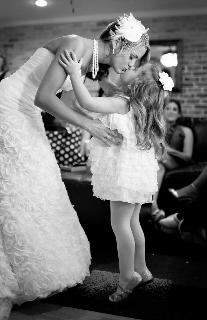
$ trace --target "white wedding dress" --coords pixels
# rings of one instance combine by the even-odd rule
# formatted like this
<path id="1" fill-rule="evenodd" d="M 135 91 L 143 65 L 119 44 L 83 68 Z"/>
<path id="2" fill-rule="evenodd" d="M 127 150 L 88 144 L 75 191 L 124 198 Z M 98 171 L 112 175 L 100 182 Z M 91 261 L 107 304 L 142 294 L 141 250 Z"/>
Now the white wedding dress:
<path id="1" fill-rule="evenodd" d="M 39 48 L 24 65 L 9 77 L 0 82 L 0 298 L 10 297 L 14 303 L 20 303 L 40 297 L 45 297 L 52 293 L 57 292 L 82 282 L 89 273 L 91 259 L 89 243 L 75 211 L 71 204 L 60 173 L 55 157 L 45 133 L 40 109 L 34 105 L 34 98 L 38 87 L 54 56 L 51 52 L 44 48 Z M 72 84 L 67 80 L 64 84 L 66 90 Z"/>

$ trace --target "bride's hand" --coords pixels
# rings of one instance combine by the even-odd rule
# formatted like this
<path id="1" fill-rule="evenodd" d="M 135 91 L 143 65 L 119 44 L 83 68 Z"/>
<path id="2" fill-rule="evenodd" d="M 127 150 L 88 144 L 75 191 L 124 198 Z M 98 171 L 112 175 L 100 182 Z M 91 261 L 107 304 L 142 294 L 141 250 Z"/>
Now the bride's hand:
<path id="1" fill-rule="evenodd" d="M 117 145 L 121 144 L 123 140 L 123 138 L 121 134 L 116 130 L 111 130 L 103 125 L 100 120 L 92 120 L 88 129 L 88 130 L 91 134 L 93 136 L 97 138 L 103 142 L 106 146 Z"/>
<path id="2" fill-rule="evenodd" d="M 91 136 L 89 132 L 85 130 L 82 130 L 82 135 L 80 143 L 80 152 L 81 156 L 83 156 L 88 157 L 89 155 L 89 143 Z"/>

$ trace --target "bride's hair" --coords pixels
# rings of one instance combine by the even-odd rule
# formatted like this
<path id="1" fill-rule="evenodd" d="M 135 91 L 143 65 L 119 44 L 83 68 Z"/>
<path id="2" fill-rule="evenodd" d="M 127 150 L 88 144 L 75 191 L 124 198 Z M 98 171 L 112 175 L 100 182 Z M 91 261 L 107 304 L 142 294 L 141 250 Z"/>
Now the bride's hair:
<path id="1" fill-rule="evenodd" d="M 120 47 L 120 51 L 124 49 L 129 48 L 127 49 L 133 48 L 139 45 L 144 45 L 146 49 L 146 51 L 145 53 L 140 60 L 140 66 L 150 61 L 150 52 L 149 37 L 147 33 L 145 33 L 137 42 L 133 42 L 128 40 L 122 36 L 121 35 L 119 39 L 121 43 Z M 118 17 L 117 19 L 107 25 L 100 35 L 99 39 L 105 42 L 111 42 L 113 38 L 113 35 L 116 34 L 117 30 L 120 26 L 120 19 L 124 17 Z"/>

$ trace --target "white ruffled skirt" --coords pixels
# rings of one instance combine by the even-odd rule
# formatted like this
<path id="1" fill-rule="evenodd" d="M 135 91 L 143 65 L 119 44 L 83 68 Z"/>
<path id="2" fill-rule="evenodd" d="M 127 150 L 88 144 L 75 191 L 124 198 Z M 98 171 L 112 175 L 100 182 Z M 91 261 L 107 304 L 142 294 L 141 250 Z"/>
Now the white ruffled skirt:
<path id="1" fill-rule="evenodd" d="M 139 150 L 137 146 L 125 146 L 127 145 L 107 147 L 94 138 L 93 137 L 90 142 L 90 156 L 89 156 L 91 164 L 92 178 L 93 192 L 95 196 L 104 200 L 121 201 L 131 203 L 151 203 L 153 200 L 153 196 L 158 189 L 157 184 L 157 175 L 158 165 L 153 147 L 149 150 Z"/>

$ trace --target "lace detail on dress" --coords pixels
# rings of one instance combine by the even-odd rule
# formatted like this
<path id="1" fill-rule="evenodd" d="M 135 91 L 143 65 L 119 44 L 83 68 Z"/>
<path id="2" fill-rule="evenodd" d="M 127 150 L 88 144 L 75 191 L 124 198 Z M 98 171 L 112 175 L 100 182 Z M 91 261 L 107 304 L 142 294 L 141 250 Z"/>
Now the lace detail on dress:
<path id="1" fill-rule="evenodd" d="M 61 291 L 82 282 L 89 273 L 89 267 L 91 259 L 89 242 L 84 231 L 81 226 L 77 215 L 69 200 L 67 192 L 61 178 L 61 173 L 45 133 L 44 126 L 40 114 L 32 103 L 34 99 L 35 90 L 30 82 L 31 92 L 24 95 L 24 104 L 19 104 L 22 98 L 21 93 L 22 81 L 12 82 L 17 76 L 9 78 L 6 83 L 0 84 L 0 115 L 1 119 L 0 126 L 0 298 L 10 297 L 16 303 L 20 303 L 40 297 L 45 297 L 54 292 Z"/>
<path id="2" fill-rule="evenodd" d="M 61 178 L 60 172 L 46 137 L 41 140 L 34 136 L 35 132 L 30 135 L 31 140 L 29 145 L 24 132 L 15 133 L 8 122 L 4 121 L 0 128 L 0 144 L 1 148 L 0 163 L 0 230 L 3 241 L 0 245 L 0 269 L 3 274 L 0 281 L 5 282 L 5 288 L 1 286 L 1 295 L 15 296 L 18 291 L 18 297 L 13 299 L 18 302 L 47 296 L 51 291 L 62 290 L 67 286 L 72 286 L 81 281 L 89 274 L 90 256 L 89 244 L 85 234 L 81 227 L 77 216 L 69 201 L 68 196 Z"/>

